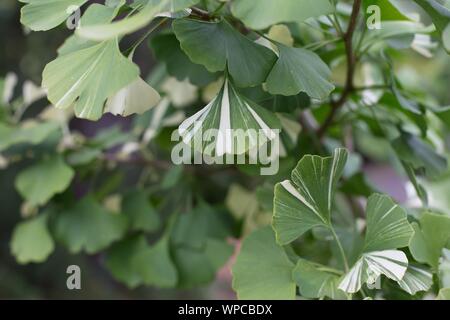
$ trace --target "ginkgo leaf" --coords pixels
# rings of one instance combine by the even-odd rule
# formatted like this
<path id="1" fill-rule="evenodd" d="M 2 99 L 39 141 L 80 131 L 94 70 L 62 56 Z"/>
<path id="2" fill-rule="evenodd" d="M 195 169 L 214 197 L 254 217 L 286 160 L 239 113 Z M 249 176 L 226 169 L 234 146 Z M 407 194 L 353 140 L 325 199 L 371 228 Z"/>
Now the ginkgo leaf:
<path id="1" fill-rule="evenodd" d="M 408 265 L 408 260 L 406 256 L 402 251 L 396 250 L 387 250 L 383 251 L 377 251 L 363 254 L 361 257 L 346 275 L 339 285 L 339 289 L 349 293 L 357 293 L 365 283 L 374 284 L 382 274 L 393 280 L 398 282 L 402 280 L 406 272 Z"/>
<path id="2" fill-rule="evenodd" d="M 155 209 L 150 203 L 146 192 L 138 190 L 133 190 L 126 194 L 122 202 L 122 213 L 129 218 L 130 225 L 130 229 L 134 231 L 145 231 L 150 232 L 155 231 L 159 228 L 160 224 L 160 220 L 157 212 Z"/>
<path id="3" fill-rule="evenodd" d="M 28 27 L 34 31 L 47 31 L 59 25 L 67 19 L 73 13 L 75 8 L 79 8 L 89 0 L 18 0 L 26 4 L 21 10 L 21 23 Z"/>
<path id="4" fill-rule="evenodd" d="M 419 262 L 426 263 L 431 266 L 436 270 L 438 269 L 439 259 L 441 256 L 442 250 L 447 244 L 450 238 L 450 217 L 443 215 L 439 215 L 427 212 L 423 214 L 419 221 L 420 225 L 414 223 L 413 225 L 415 232 L 409 247 L 412 255 Z"/>
<path id="5" fill-rule="evenodd" d="M 275 115 L 245 98 L 245 97 L 238 93 L 236 89 L 230 81 L 226 79 L 218 95 L 204 108 L 183 122 L 179 127 L 178 131 L 185 144 L 193 145 L 195 149 L 209 155 L 220 156 L 227 154 L 242 154 L 253 148 L 261 146 L 271 140 L 276 138 L 276 133 L 274 130 L 281 128 L 279 122 Z"/>
<path id="6" fill-rule="evenodd" d="M 413 235 L 414 231 L 407 219 L 407 212 L 397 204 L 389 197 L 385 195 L 375 194 L 370 197 L 367 204 L 366 214 L 367 216 L 367 228 L 363 250 L 364 252 L 379 251 L 390 249 L 400 248 L 408 246 Z"/>
<path id="7" fill-rule="evenodd" d="M 154 107 L 158 104 L 161 98 L 158 92 L 144 81 L 143 79 L 139 78 L 137 80 L 122 89 L 106 101 L 105 112 L 109 112 L 115 115 L 119 115 L 125 117 L 135 114 L 142 114 Z"/>
<path id="8" fill-rule="evenodd" d="M 142 251 L 133 258 L 133 262 L 136 267 L 137 272 L 139 273 L 146 285 L 153 285 L 162 288 L 167 288 L 174 287 L 177 283 L 178 275 L 174 264 L 170 256 L 169 245 L 169 237 L 165 234 L 156 244 Z"/>
<path id="9" fill-rule="evenodd" d="M 256 6 L 254 0 L 234 0 L 232 3 L 232 11 L 233 15 L 240 19 L 248 26 L 253 29 L 265 29 L 271 25 L 283 22 L 302 22 L 309 18 L 329 14 L 333 12 L 333 7 L 330 1 L 326 0 L 259 0 Z"/>
<path id="10" fill-rule="evenodd" d="M 281 44 L 277 44 L 279 52 L 279 58 L 267 79 L 267 89 L 271 94 L 289 96 L 296 95 L 302 92 L 306 92 L 310 97 L 322 100 L 329 96 L 335 87 L 330 83 L 331 71 L 326 64 L 322 61 L 318 55 L 311 51 L 305 49 L 289 47 Z"/>
<path id="11" fill-rule="evenodd" d="M 299 259 L 295 268 L 293 271 L 293 277 L 299 287 L 299 290 L 302 297 L 309 298 L 323 298 L 327 297 L 332 299 L 339 300 L 347 299 L 347 295 L 343 291 L 338 288 L 341 276 L 340 275 L 329 271 L 326 267 L 322 267 L 302 259 Z"/>
<path id="12" fill-rule="evenodd" d="M 354 293 L 360 290 L 361 286 L 366 283 L 371 284 L 375 283 L 379 276 L 383 274 L 389 278 L 398 282 L 402 280 L 408 266 L 408 260 L 405 254 L 401 251 L 395 249 L 408 246 L 414 233 L 412 226 L 408 223 L 406 211 L 393 202 L 391 198 L 385 195 L 374 194 L 368 200 L 366 212 L 367 218 L 367 229 L 364 244 L 360 258 L 346 275 L 339 285 L 339 288 L 349 293 Z"/>
<path id="13" fill-rule="evenodd" d="M 127 229 L 128 223 L 127 219 L 124 215 L 111 213 L 105 209 L 94 200 L 94 198 L 89 196 L 80 201 L 73 206 L 60 212 L 56 215 L 53 227 L 55 238 L 66 246 L 70 252 L 74 254 L 84 251 L 90 255 L 104 249 L 114 242 L 122 238 Z"/>
<path id="14" fill-rule="evenodd" d="M 274 233 L 269 226 L 255 232 L 248 236 L 243 242 L 240 253 L 232 269 L 233 277 L 233 288 L 237 293 L 239 299 L 252 300 L 291 300 L 295 298 L 295 292 L 296 286 L 292 276 L 292 272 L 295 266 L 290 260 L 283 248 L 276 243 Z"/>
<path id="15" fill-rule="evenodd" d="M 62 157 L 58 155 L 55 155 L 51 157 L 43 160 L 20 172 L 15 181 L 15 185 L 20 194 L 33 206 L 43 205 L 49 201 L 54 195 L 62 192 L 68 188 L 74 176 L 74 170 L 65 163 Z"/>
<path id="16" fill-rule="evenodd" d="M 219 74 L 213 74 L 207 71 L 203 65 L 193 63 L 189 58 L 182 50 L 179 42 L 174 34 L 160 34 L 152 38 L 150 45 L 157 59 L 165 63 L 169 74 L 177 78 L 177 80 L 182 81 L 188 78 L 190 83 L 200 86 L 204 86 L 212 82 L 218 78 Z"/>
<path id="17" fill-rule="evenodd" d="M 171 5 L 179 1 L 180 0 L 147 0 L 140 2 L 139 11 L 135 14 L 117 21 L 110 23 L 91 25 L 93 26 L 81 26 L 76 32 L 77 35 L 83 38 L 98 41 L 110 40 L 136 31 L 146 26 L 161 13 L 168 11 L 170 11 Z M 181 3 L 173 8 L 181 10 L 185 5 L 189 5 L 192 1 L 182 1 Z"/>
<path id="18" fill-rule="evenodd" d="M 54 249 L 54 242 L 49 232 L 47 225 L 48 215 L 46 214 L 39 214 L 41 215 L 19 223 L 14 229 L 10 245 L 12 253 L 20 264 L 24 264 L 32 262 L 37 263 L 44 262 L 53 251 Z"/>
<path id="19" fill-rule="evenodd" d="M 123 56 L 119 49 L 117 40 L 103 42 L 91 47 L 73 52 L 59 57 L 46 66 L 43 73 L 43 85 L 48 91 L 48 99 L 58 108 L 66 108 L 74 105 L 75 114 L 79 117 L 97 121 L 103 114 L 105 100 L 115 94 L 121 89 L 134 82 L 139 77 L 139 68 L 128 59 Z"/>
<path id="20" fill-rule="evenodd" d="M 174 287 L 177 282 L 177 272 L 169 254 L 168 242 L 165 236 L 153 246 L 149 246 L 144 235 L 135 235 L 114 244 L 107 252 L 106 261 L 106 265 L 116 279 L 124 283 L 130 288 L 135 288 L 140 284 L 152 285 L 163 288 Z"/>
<path id="21" fill-rule="evenodd" d="M 95 3 L 88 7 L 83 15 L 80 20 L 79 24 L 84 27 L 108 23 L 112 21 L 117 15 L 120 8 L 120 6 L 115 7 L 111 7 Z M 63 44 L 58 50 L 58 54 L 61 55 L 67 54 L 78 50 L 87 48 L 92 46 L 96 44 L 96 42 L 88 39 L 82 38 L 75 34 L 74 34 L 67 38 Z"/>
<path id="22" fill-rule="evenodd" d="M 304 156 L 292 173 L 291 181 L 287 180 L 276 185 L 275 190 L 274 207 L 273 226 L 276 232 L 278 244 L 287 244 L 295 240 L 307 231 L 316 226 L 329 226 L 333 200 L 337 182 L 343 173 L 344 168 L 348 157 L 348 152 L 344 149 L 336 149 L 333 156 L 325 158 L 317 156 Z"/>
<path id="23" fill-rule="evenodd" d="M 415 295 L 417 292 L 424 291 L 428 291 L 431 287 L 433 283 L 433 275 L 430 271 L 425 269 L 421 267 L 412 266 L 410 265 L 401 281 L 399 283 L 400 287 L 411 295 Z"/>
<path id="24" fill-rule="evenodd" d="M 233 80 L 236 85 L 242 87 L 250 87 L 258 85 L 265 81 L 276 60 L 276 56 L 273 51 L 252 41 L 234 29 L 229 23 L 224 20 L 217 22 L 206 22 L 184 19 L 180 19 L 173 22 L 173 28 L 176 36 L 180 42 L 181 46 L 184 51 L 194 63 L 203 65 L 211 72 L 223 71 L 227 69 Z"/>

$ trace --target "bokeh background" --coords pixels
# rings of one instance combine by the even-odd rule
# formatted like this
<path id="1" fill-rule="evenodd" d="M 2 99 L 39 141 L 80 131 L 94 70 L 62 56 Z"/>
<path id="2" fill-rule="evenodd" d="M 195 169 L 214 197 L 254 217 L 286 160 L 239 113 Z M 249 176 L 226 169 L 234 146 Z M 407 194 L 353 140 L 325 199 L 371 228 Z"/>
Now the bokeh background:
<path id="1" fill-rule="evenodd" d="M 27 299 L 93 299 L 150 299 L 154 298 L 181 299 L 187 298 L 192 299 L 225 299 L 234 298 L 230 285 L 229 267 L 225 267 L 218 275 L 215 282 L 205 287 L 187 291 L 179 290 L 158 290 L 150 288 L 139 288 L 135 290 L 129 290 L 124 286 L 115 281 L 102 265 L 102 256 L 70 255 L 60 246 L 45 264 L 18 265 L 10 252 L 9 243 L 14 225 L 20 220 L 20 208 L 22 200 L 13 187 L 14 178 L 19 168 L 11 167 L 6 170 L 0 170 L 0 299 L 22 298 Z M 56 50 L 70 33 L 63 27 L 44 32 L 27 33 L 20 24 L 20 4 L 15 0 L 0 0 L 0 77 L 4 77 L 10 71 L 18 75 L 19 84 L 28 79 L 40 85 L 42 70 L 47 63 L 56 57 Z M 418 88 L 436 97 L 436 104 L 440 106 L 450 105 L 450 57 L 442 52 L 438 52 L 431 60 L 411 51 L 407 53 L 400 53 L 394 57 L 398 69 L 395 73 L 411 88 Z M 364 153 L 371 156 L 372 161 L 366 161 L 364 168 L 370 181 L 380 189 L 389 194 L 402 203 L 413 203 L 414 199 L 408 191 L 406 179 L 402 178 L 389 160 L 382 143 L 378 141 L 360 141 L 359 146 L 365 149 Z M 450 178 L 444 177 L 439 181 L 428 187 L 434 197 L 432 201 L 443 210 L 448 212 L 450 207 Z M 75 120 L 70 124 L 82 132 L 89 134 L 100 128 L 119 123 L 127 129 L 127 120 L 106 116 L 99 122 L 95 124 L 81 120 Z M 78 265 L 82 268 L 83 287 L 81 291 L 69 291 L 66 287 L 66 267 L 72 264 Z M 134 60 L 140 65 L 143 75 L 147 75 L 154 64 L 151 53 L 147 46 L 141 46 Z"/>
<path id="2" fill-rule="evenodd" d="M 146 287 L 131 290 L 114 280 L 102 265 L 102 256 L 71 255 L 60 246 L 44 264 L 19 265 L 11 254 L 9 244 L 14 225 L 21 220 L 20 211 L 22 200 L 14 188 L 14 179 L 20 167 L 11 166 L 6 170 L 0 170 L 0 299 L 161 299 L 226 299 L 235 298 L 230 286 L 230 277 L 229 268 L 225 267 L 219 274 L 215 282 L 205 287 L 189 290 L 158 290 Z M 0 79 L 12 72 L 18 76 L 18 82 L 15 93 L 19 95 L 23 82 L 29 79 L 39 86 L 41 82 L 41 73 L 46 64 L 56 57 L 56 50 L 70 33 L 64 26 L 45 32 L 26 32 L 20 23 L 20 3 L 16 0 L 0 0 Z M 71 122 L 71 127 L 87 135 L 92 135 L 103 128 L 118 125 L 125 129 L 129 127 L 130 119 L 122 119 L 107 115 L 100 121 L 95 123 L 76 119 Z M 82 271 L 82 290 L 69 291 L 66 286 L 66 267 L 73 264 L 79 265 Z M 135 61 L 140 65 L 142 74 L 147 75 L 154 64 L 149 47 L 142 45 L 135 54 Z M 138 33 L 129 39 L 130 43 L 140 37 Z"/>

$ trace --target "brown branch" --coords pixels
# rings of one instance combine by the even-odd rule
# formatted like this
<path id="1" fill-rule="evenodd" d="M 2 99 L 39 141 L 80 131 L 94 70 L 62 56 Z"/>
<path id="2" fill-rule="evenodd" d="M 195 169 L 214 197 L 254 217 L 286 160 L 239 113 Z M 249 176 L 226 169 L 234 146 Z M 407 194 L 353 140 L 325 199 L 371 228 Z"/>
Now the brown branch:
<path id="1" fill-rule="evenodd" d="M 343 38 L 345 46 L 347 64 L 347 68 L 346 83 L 343 91 L 338 101 L 331 101 L 331 111 L 326 119 L 318 131 L 317 134 L 319 138 L 322 138 L 328 129 L 333 123 L 338 111 L 346 102 L 351 94 L 354 90 L 354 77 L 356 66 L 356 56 L 353 50 L 353 36 L 357 26 L 358 18 L 361 8 L 362 0 L 354 0 L 352 11 L 348 28 L 347 32 L 344 34 Z"/>

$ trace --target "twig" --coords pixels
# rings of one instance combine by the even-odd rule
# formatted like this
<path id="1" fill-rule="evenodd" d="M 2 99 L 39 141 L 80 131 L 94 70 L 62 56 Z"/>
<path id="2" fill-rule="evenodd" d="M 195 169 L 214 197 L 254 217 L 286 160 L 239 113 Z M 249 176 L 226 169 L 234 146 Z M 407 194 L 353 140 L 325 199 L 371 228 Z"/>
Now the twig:
<path id="1" fill-rule="evenodd" d="M 345 47 L 346 52 L 347 68 L 346 84 L 339 100 L 335 101 L 331 101 L 331 111 L 321 127 L 319 129 L 317 133 L 318 137 L 322 138 L 328 129 L 332 124 L 339 110 L 346 102 L 351 94 L 354 90 L 354 84 L 353 82 L 356 65 L 356 57 L 353 51 L 353 36 L 357 25 L 359 13 L 361 9 L 362 0 L 354 0 L 353 7 L 347 32 L 343 36 Z"/>

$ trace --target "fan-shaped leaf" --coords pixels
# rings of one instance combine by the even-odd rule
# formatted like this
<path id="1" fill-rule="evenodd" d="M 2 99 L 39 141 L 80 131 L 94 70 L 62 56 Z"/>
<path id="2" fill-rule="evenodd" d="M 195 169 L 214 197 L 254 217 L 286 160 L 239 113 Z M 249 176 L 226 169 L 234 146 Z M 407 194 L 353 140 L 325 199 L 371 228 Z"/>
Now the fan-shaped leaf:
<path id="1" fill-rule="evenodd" d="M 327 65 L 322 61 L 318 55 L 311 51 L 305 49 L 289 47 L 281 44 L 277 44 L 279 51 L 279 58 L 267 79 L 267 88 L 270 93 L 274 95 L 279 95 L 290 96 L 299 94 L 301 92 L 306 92 L 310 97 L 323 100 L 334 90 L 334 86 L 329 81 L 331 76 L 331 72 Z"/>
<path id="2" fill-rule="evenodd" d="M 119 49 L 117 39 L 100 43 L 94 46 L 64 55 L 51 62 L 45 67 L 43 75 L 43 85 L 48 91 L 48 99 L 58 108 L 66 108 L 74 104 L 75 113 L 78 117 L 93 120 L 97 120 L 102 116 L 105 100 L 137 79 L 139 75 L 139 68 L 128 59 L 123 56 Z"/>
<path id="3" fill-rule="evenodd" d="M 426 263 L 431 266 L 436 270 L 437 270 L 442 250 L 447 244 L 450 238 L 450 217 L 431 213 L 424 213 L 420 219 L 420 227 L 416 224 L 413 225 L 415 232 L 410 244 L 410 250 L 414 258 L 419 262 Z"/>
<path id="4" fill-rule="evenodd" d="M 325 158 L 316 156 L 304 156 L 292 173 L 292 181 L 285 181 L 276 185 L 275 190 L 273 225 L 277 235 L 277 241 L 281 244 L 287 244 L 293 241 L 307 231 L 316 226 L 329 226 L 332 204 L 337 182 L 341 176 L 347 160 L 348 154 L 345 149 L 336 149 L 333 156 Z"/>
<path id="5" fill-rule="evenodd" d="M 241 87 L 250 87 L 258 85 L 265 81 L 276 60 L 276 56 L 274 52 L 267 48 L 253 42 L 234 29 L 229 23 L 224 20 L 216 23 L 195 21 L 193 20 L 180 19 L 173 22 L 173 29 L 184 51 L 194 63 L 203 65 L 211 72 L 224 71 L 226 68 L 236 84 Z"/>
<path id="6" fill-rule="evenodd" d="M 373 252 L 363 254 L 361 258 L 356 263 L 346 275 L 339 285 L 339 289 L 349 293 L 357 293 L 365 283 L 374 284 L 382 273 L 383 274 L 393 280 L 398 282 L 402 280 L 408 267 L 408 260 L 406 256 L 402 251 L 396 250 L 387 250 L 383 251 Z"/>
<path id="7" fill-rule="evenodd" d="M 61 156 L 56 155 L 36 163 L 23 171 L 17 176 L 15 185 L 20 194 L 33 206 L 43 205 L 49 201 L 54 195 L 62 192 L 68 188 L 74 176 L 74 170 L 66 164 Z"/>
<path id="8" fill-rule="evenodd" d="M 71 253 L 78 253 L 82 251 L 92 254 L 104 249 L 114 242 L 120 239 L 124 234 L 128 225 L 127 218 L 121 214 L 114 214 L 107 211 L 101 206 L 91 197 L 87 197 L 70 208 L 58 213 L 54 222 L 54 232 L 56 239 L 65 245 Z"/>
<path id="9" fill-rule="evenodd" d="M 276 116 L 265 109 L 248 100 L 237 92 L 231 82 L 227 79 L 218 95 L 204 108 L 183 122 L 179 127 L 179 133 L 183 139 L 184 143 L 193 145 L 195 149 L 209 155 L 222 156 L 226 154 L 242 154 L 251 149 L 259 147 L 271 140 L 276 139 L 276 134 L 275 130 L 280 128 L 280 124 Z"/>
<path id="10" fill-rule="evenodd" d="M 42 214 L 31 219 L 20 223 L 14 229 L 10 245 L 12 254 L 16 257 L 16 259 L 20 264 L 24 264 L 32 262 L 37 263 L 44 262 L 53 251 L 54 249 L 54 242 L 48 230 L 47 223 L 48 216 L 46 214 Z"/>

